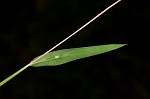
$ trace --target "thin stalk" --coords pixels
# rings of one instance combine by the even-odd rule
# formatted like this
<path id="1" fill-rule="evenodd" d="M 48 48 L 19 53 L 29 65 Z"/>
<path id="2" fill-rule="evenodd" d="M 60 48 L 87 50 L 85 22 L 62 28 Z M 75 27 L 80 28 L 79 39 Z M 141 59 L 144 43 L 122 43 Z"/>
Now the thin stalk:
<path id="1" fill-rule="evenodd" d="M 23 71 L 29 66 L 27 65 L 25 66 L 16 72 L 14 73 L 10 76 L 5 79 L 1 82 L 0 81 L 0 86 L 4 85 L 4 84 L 10 80 Z"/>
<path id="2" fill-rule="evenodd" d="M 91 23 L 103 14 L 111 8 L 120 2 L 122 0 L 119 0 L 115 2 L 109 6 L 97 15 L 89 21 L 74 32 L 63 40 L 47 51 L 43 54 L 39 56 L 39 57 L 32 61 L 28 64 L 16 72 L 5 79 L 1 82 L 0 81 L 0 86 L 4 85 L 4 84 L 13 78 L 24 70 L 28 67 L 31 66 L 37 61 L 44 56 L 50 52 L 63 43 L 69 39 L 80 31 Z"/>

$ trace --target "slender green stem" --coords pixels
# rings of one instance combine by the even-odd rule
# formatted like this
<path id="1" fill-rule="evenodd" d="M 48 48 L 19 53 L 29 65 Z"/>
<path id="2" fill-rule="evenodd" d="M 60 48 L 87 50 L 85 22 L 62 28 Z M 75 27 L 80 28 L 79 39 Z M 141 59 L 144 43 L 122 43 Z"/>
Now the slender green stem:
<path id="1" fill-rule="evenodd" d="M 0 87 L 10 80 L 23 71 L 28 67 L 30 66 L 28 65 L 25 66 L 19 70 L 8 77 L 1 82 L 0 83 Z"/>

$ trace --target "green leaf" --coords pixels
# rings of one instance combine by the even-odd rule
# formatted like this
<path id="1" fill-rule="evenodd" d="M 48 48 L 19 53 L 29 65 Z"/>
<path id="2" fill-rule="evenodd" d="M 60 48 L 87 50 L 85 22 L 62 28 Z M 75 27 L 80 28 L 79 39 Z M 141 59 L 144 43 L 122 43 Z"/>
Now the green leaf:
<path id="1" fill-rule="evenodd" d="M 95 55 L 104 53 L 109 51 L 114 50 L 121 47 L 125 46 L 127 44 L 109 44 L 107 45 L 102 45 L 96 46 L 84 47 L 78 48 L 64 49 L 60 50 L 51 52 L 47 54 L 37 61 L 32 65 L 33 67 L 48 66 L 55 66 L 59 65 L 72 61 L 83 58 L 93 56 Z"/>

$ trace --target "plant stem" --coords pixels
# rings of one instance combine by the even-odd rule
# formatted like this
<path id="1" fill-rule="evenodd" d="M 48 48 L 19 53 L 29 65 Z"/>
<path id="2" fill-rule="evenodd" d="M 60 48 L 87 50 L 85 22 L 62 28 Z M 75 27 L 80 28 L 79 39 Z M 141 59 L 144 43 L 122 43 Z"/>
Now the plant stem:
<path id="1" fill-rule="evenodd" d="M 118 0 L 112 4 L 105 9 L 93 18 L 85 24 L 82 26 L 77 30 L 70 35 L 66 38 L 57 44 L 53 47 L 43 54 L 39 56 L 39 57 L 32 61 L 28 64 L 16 72 L 5 79 L 1 82 L 0 83 L 0 87 L 13 78 L 24 70 L 28 67 L 31 66 L 37 61 L 44 56 L 50 52 L 63 43 L 69 39 L 80 31 L 91 23 L 103 14 L 117 4 L 122 0 Z"/>
<path id="2" fill-rule="evenodd" d="M 30 66 L 28 65 L 25 66 L 16 72 L 5 79 L 1 82 L 0 83 L 0 87 L 10 80 L 23 71 L 28 67 Z"/>

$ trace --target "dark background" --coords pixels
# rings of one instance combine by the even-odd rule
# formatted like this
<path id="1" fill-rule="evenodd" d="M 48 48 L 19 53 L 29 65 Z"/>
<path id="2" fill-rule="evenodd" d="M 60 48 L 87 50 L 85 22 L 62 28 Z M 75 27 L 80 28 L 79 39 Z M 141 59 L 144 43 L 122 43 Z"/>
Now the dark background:
<path id="1" fill-rule="evenodd" d="M 57 48 L 55 50 L 67 48 L 79 47 L 97 45 L 115 43 L 129 44 L 124 47 L 111 52 L 75 61 L 56 67 L 44 67 L 38 68 L 30 67 L 4 85 L 0 89 L 0 99 L 72 99 L 105 99 L 109 98 L 114 99 L 150 99 L 150 60 L 149 56 L 150 46 L 149 44 L 150 40 L 150 36 L 148 35 L 150 31 L 149 23 L 150 23 L 150 0 L 123 0 L 121 2 L 73 37 Z M 0 81 L 1 81 L 27 64 L 34 58 L 39 55 L 40 55 L 72 33 L 89 20 L 116 0 L 65 0 L 61 1 L 53 0 L 1 0 L 0 3 Z"/>

